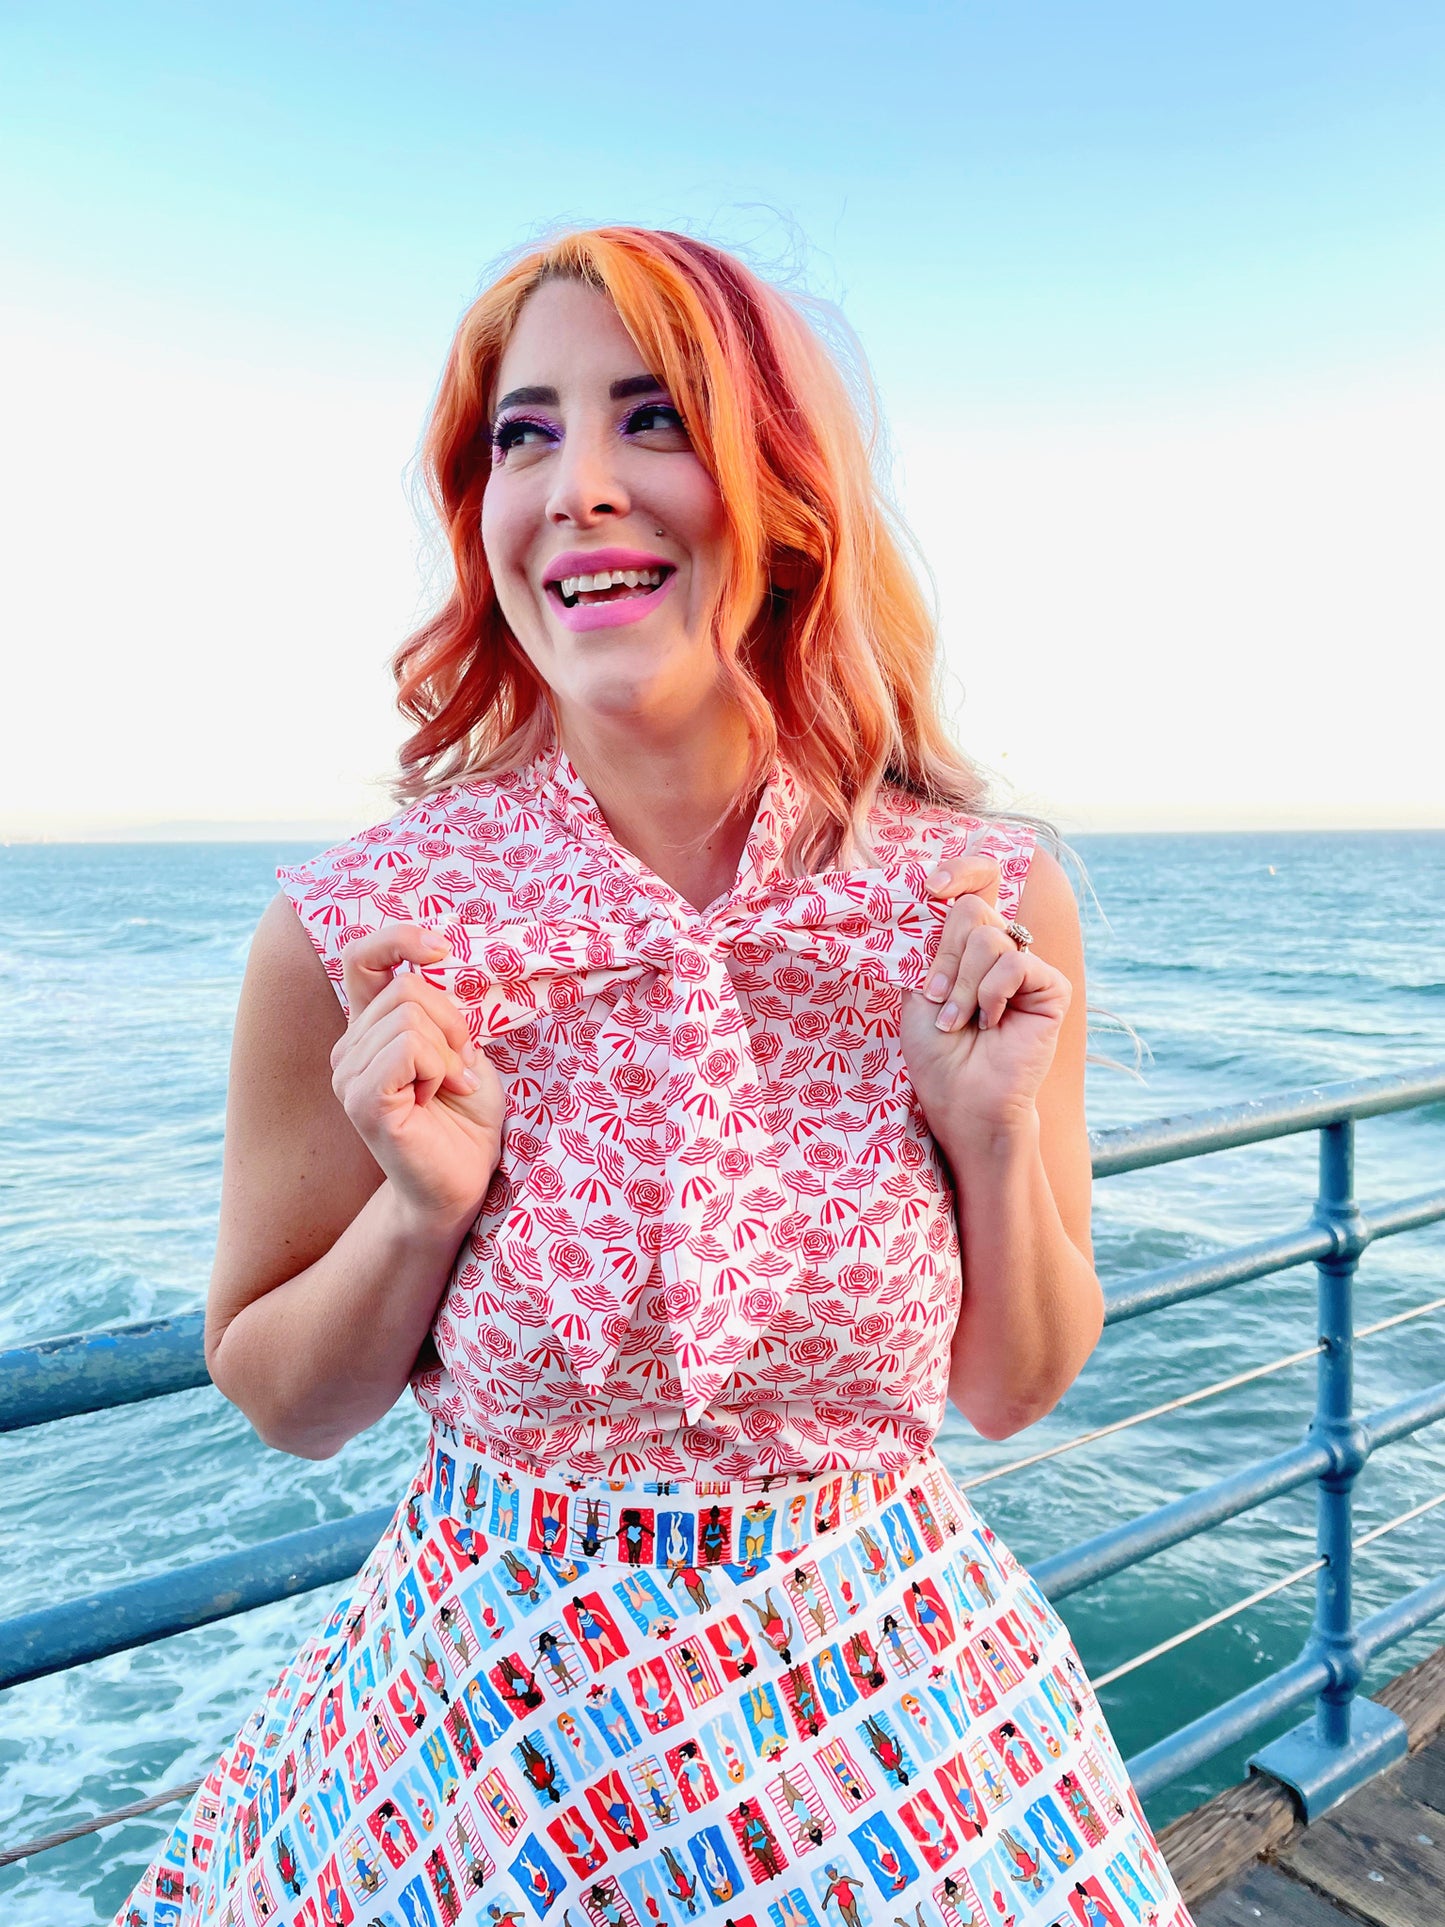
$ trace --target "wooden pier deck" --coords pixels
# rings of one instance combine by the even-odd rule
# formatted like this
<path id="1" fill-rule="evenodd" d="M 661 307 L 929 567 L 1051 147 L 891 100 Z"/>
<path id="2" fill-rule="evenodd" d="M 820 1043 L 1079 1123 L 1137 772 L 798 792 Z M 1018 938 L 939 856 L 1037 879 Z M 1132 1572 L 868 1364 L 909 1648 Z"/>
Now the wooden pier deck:
<path id="1" fill-rule="evenodd" d="M 1409 1734 L 1410 1756 L 1306 1829 L 1288 1790 L 1264 1778 L 1252 1778 L 1172 1824 L 1160 1834 L 1161 1849 L 1199 1927 L 1393 1927 L 1445 1927 L 1445 1651 L 1444 1646 L 1371 1696 L 1401 1715 Z"/>

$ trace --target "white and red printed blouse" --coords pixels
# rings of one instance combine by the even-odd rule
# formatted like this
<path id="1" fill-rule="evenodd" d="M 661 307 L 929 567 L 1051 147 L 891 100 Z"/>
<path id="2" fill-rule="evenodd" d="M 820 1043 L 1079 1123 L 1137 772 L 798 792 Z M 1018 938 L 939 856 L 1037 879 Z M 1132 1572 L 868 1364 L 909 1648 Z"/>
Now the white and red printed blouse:
<path id="1" fill-rule="evenodd" d="M 413 920 L 443 931 L 453 952 L 425 975 L 456 994 L 508 1093 L 502 1158 L 434 1321 L 438 1367 L 412 1377 L 426 1411 L 533 1473 L 702 1479 L 908 1465 L 932 1440 L 941 1422 L 962 1283 L 951 1187 L 906 1072 L 899 1042 L 900 990 L 923 984 L 948 907 L 925 894 L 924 878 L 939 860 L 968 850 L 1000 862 L 999 911 L 1014 916 L 1034 844 L 1026 825 L 980 821 L 887 789 L 869 822 L 877 864 L 792 878 L 781 861 L 803 797 L 781 765 L 767 783 L 732 890 L 700 913 L 618 843 L 570 761 L 554 749 L 523 769 L 444 791 L 279 877 L 339 991 L 344 945 L 390 920 Z"/>

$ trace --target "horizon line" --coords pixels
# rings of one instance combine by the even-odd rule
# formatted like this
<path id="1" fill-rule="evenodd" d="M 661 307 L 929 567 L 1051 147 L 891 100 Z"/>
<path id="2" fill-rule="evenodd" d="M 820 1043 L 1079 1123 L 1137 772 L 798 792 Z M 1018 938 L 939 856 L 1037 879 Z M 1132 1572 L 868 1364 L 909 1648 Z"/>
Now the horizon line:
<path id="1" fill-rule="evenodd" d="M 109 830 L 100 826 L 57 830 L 9 830 L 0 822 L 0 847 L 136 847 L 167 844 L 201 845 L 303 843 L 324 847 L 349 840 L 369 825 L 352 825 L 342 820 L 314 821 L 287 819 L 272 824 L 263 820 L 130 823 Z M 1035 816 L 1051 822 L 1066 839 L 1079 836 L 1166 835 L 1424 834 L 1445 832 L 1445 809 L 1432 817 L 1343 821 L 1332 817 L 1321 821 L 1281 820 L 1114 820 L 1090 824 L 1042 809 L 1028 810 L 1018 805 L 1005 814 Z"/>

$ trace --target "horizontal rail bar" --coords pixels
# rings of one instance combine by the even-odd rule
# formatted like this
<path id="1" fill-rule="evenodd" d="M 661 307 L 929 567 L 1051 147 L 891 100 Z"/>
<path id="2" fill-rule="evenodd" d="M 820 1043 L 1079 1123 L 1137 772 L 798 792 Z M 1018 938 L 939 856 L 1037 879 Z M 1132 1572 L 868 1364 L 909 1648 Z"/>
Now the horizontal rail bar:
<path id="1" fill-rule="evenodd" d="M 382 1509 L 274 1540 L 214 1559 L 0 1623 L 0 1689 L 353 1576 L 381 1535 L 389 1515 Z M 1031 1567 L 1035 1578 L 1050 1599 L 1059 1600 L 1172 1545 L 1295 1488 L 1330 1469 L 1332 1455 L 1323 1444 L 1307 1441 Z M 1361 1420 L 1359 1438 L 1366 1454 L 1445 1416 L 1444 1381 Z"/>
<path id="2" fill-rule="evenodd" d="M 199 1312 L 69 1334 L 0 1352 L 0 1433 L 161 1396 L 211 1383 L 203 1352 L 204 1313 Z M 1308 1225 L 1243 1246 L 1138 1274 L 1105 1288 L 1105 1323 L 1110 1325 L 1326 1257 L 1333 1254 L 1336 1243 L 1327 1228 Z M 1361 1221 L 1360 1248 L 1377 1239 L 1445 1219 L 1445 1188 L 1393 1203 Z"/>
<path id="3" fill-rule="evenodd" d="M 1202 1634 L 1232 1619 L 1253 1606 L 1276 1595 L 1321 1570 L 1330 1561 L 1319 1557 L 1258 1589 L 1117 1666 L 1093 1681 L 1096 1691 Z M 1351 1558 L 1362 1549 L 1445 1503 L 1445 1493 L 1440 1493 L 1353 1539 L 1350 1544 Z"/>
<path id="4" fill-rule="evenodd" d="M 1143 1799 L 1252 1732 L 1267 1720 L 1315 1694 L 1326 1684 L 1329 1670 L 1323 1660 L 1307 1655 L 1176 1733 L 1129 1759 L 1129 1778 Z M 1405 1639 L 1445 1611 L 1445 1573 L 1359 1626 L 1357 1635 L 1370 1656 Z M 0 1867 L 110 1827 L 137 1815 L 189 1799 L 201 1781 L 188 1781 L 122 1807 L 0 1852 Z M 1116 1672 L 1095 1683 L 1107 1685 Z M 1196 1737 L 1187 1744 L 1180 1744 L 1189 1733 Z"/>
<path id="5" fill-rule="evenodd" d="M 1330 1683 L 1330 1668 L 1321 1656 L 1307 1654 L 1126 1761 L 1126 1769 L 1140 1799 L 1145 1800 L 1175 1778 L 1207 1762 L 1225 1748 L 1254 1734 L 1258 1728 L 1321 1690 Z"/>
<path id="6" fill-rule="evenodd" d="M 1242 1469 L 1139 1518 L 1031 1565 L 1033 1576 L 1049 1598 L 1056 1601 L 1127 1568 L 1139 1561 L 1298 1487 L 1332 1469 L 1334 1455 L 1326 1444 L 1307 1437 L 1301 1444 Z M 1445 1417 L 1445 1380 L 1357 1421 L 1357 1437 L 1362 1457 Z"/>
<path id="7" fill-rule="evenodd" d="M 210 1384 L 204 1354 L 204 1313 L 197 1311 L 170 1317 L 64 1335 L 0 1352 L 0 1433 L 88 1412 L 116 1407 Z"/>
<path id="8" fill-rule="evenodd" d="M 1445 1064 L 1433 1064 L 1403 1075 L 1351 1080 L 1133 1126 L 1117 1127 L 1090 1133 L 1095 1177 L 1104 1177 L 1206 1153 L 1317 1129 L 1331 1123 L 1400 1111 L 1445 1099 Z"/>
<path id="9" fill-rule="evenodd" d="M 1327 1687 L 1333 1678 L 1328 1660 L 1308 1650 L 1299 1659 L 1126 1761 L 1126 1768 L 1140 1798 L 1146 1799 L 1177 1777 L 1200 1766 L 1231 1745 L 1252 1735 L 1260 1726 Z M 1354 1645 L 1365 1662 L 1445 1613 L 1445 1574 L 1440 1575 L 1355 1626 Z"/>
<path id="10" fill-rule="evenodd" d="M 1445 1415 L 1445 1382 L 1441 1382 L 1410 1394 L 1388 1407 L 1382 1408 L 1358 1421 L 1362 1446 L 1367 1457 L 1376 1450 L 1407 1436 Z"/>
<path id="11" fill-rule="evenodd" d="M 1331 1454 L 1325 1446 L 1308 1440 L 1273 1457 L 1253 1464 L 1123 1525 L 1108 1530 L 1068 1550 L 1030 1564 L 1031 1573 L 1051 1602 L 1060 1600 L 1199 1533 L 1310 1482 L 1331 1468 Z"/>
<path id="12" fill-rule="evenodd" d="M 356 1576 L 395 1515 L 396 1507 L 384 1507 L 310 1528 L 0 1623 L 0 1688 L 22 1683 Z"/>
<path id="13" fill-rule="evenodd" d="M 1368 1658 L 1409 1636 L 1445 1611 L 1445 1572 L 1361 1622 L 1356 1629 L 1356 1642 L 1362 1654 Z"/>
<path id="14" fill-rule="evenodd" d="M 1318 1356 L 1325 1349 L 1321 1343 L 1244 1371 L 1158 1405 L 1138 1411 L 1034 1453 L 957 1482 L 959 1490 L 967 1492 L 1089 1444 L 1241 1387 Z"/>
<path id="15" fill-rule="evenodd" d="M 1334 1239 L 1327 1228 L 1312 1224 L 1223 1251 L 1134 1274 L 1105 1285 L 1105 1324 L 1111 1325 L 1328 1257 L 1334 1251 Z"/>
<path id="16" fill-rule="evenodd" d="M 1329 1227 L 1310 1222 L 1298 1230 L 1275 1234 L 1263 1240 L 1137 1274 L 1105 1288 L 1105 1323 L 1112 1324 L 1337 1254 L 1337 1241 Z M 1350 1245 L 1357 1254 L 1379 1239 L 1445 1220 L 1445 1188 L 1439 1188 L 1388 1205 L 1370 1214 L 1360 1214 Z"/>
<path id="17" fill-rule="evenodd" d="M 209 1384 L 203 1349 L 204 1314 L 198 1310 L 166 1318 L 59 1336 L 0 1352 L 0 1433 L 161 1396 Z M 1101 1177 L 1320 1127 L 1337 1121 L 1398 1111 L 1445 1099 L 1445 1065 L 1436 1064 L 1402 1075 L 1346 1081 L 1282 1096 L 1090 1134 L 1093 1175 Z M 1106 1322 L 1113 1323 L 1331 1255 L 1336 1246 L 1330 1229 L 1313 1224 L 1254 1243 L 1129 1278 L 1106 1290 Z M 1357 1245 L 1445 1219 L 1444 1188 L 1387 1205 L 1359 1222 Z"/>
<path id="18" fill-rule="evenodd" d="M 1376 1239 L 1423 1227 L 1445 1216 L 1445 1187 L 1379 1207 L 1368 1213 L 1362 1213 L 1364 1241 L 1367 1245 Z"/>
<path id="19" fill-rule="evenodd" d="M 0 1689 L 353 1576 L 380 1537 L 390 1515 L 384 1508 L 318 1527 L 0 1623 Z M 1253 1465 L 1031 1567 L 1037 1583 L 1051 1600 L 1060 1600 L 1181 1541 L 1308 1482 L 1330 1468 L 1331 1456 L 1326 1446 L 1307 1441 L 1273 1458 Z M 1445 1382 L 1361 1420 L 1362 1447 L 1367 1453 L 1445 1415 Z"/>

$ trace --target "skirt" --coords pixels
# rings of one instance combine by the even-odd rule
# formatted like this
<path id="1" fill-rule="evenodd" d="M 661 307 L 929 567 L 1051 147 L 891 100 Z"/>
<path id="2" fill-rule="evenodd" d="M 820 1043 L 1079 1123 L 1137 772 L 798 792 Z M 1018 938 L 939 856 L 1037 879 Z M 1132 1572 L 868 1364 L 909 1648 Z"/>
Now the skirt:
<path id="1" fill-rule="evenodd" d="M 682 1927 L 696 1921 L 775 1927 L 1192 1927 L 1060 1618 L 930 1451 L 905 1472 L 687 1483 L 532 1476 L 475 1438 L 437 1426 L 410 1490 L 357 1581 L 275 1684 L 205 1781 L 116 1919 L 117 1927 L 306 1923 L 306 1927 Z"/>

